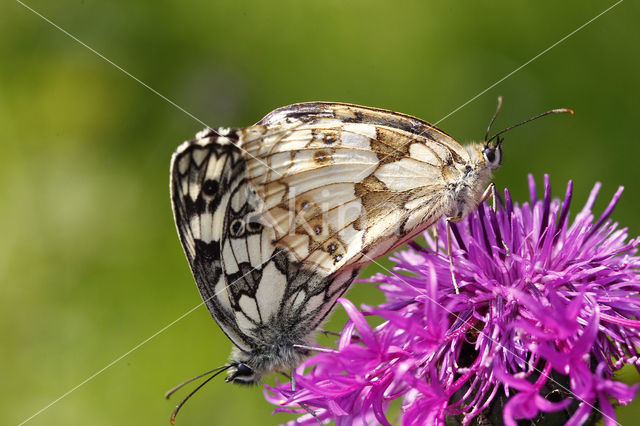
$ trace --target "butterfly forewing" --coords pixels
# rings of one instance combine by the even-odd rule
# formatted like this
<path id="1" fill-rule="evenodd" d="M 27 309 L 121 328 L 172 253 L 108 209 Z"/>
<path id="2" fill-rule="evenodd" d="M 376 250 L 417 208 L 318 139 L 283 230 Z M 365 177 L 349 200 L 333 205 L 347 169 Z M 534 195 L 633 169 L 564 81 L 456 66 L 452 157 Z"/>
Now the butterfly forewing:
<path id="1" fill-rule="evenodd" d="M 330 273 L 343 266 L 368 260 L 361 255 L 381 244 L 375 251 L 376 256 L 392 248 L 393 244 L 419 225 L 428 226 L 441 216 L 444 199 L 437 195 L 443 193 L 446 176 L 454 163 L 465 164 L 470 160 L 466 150 L 448 135 L 429 124 L 413 117 L 376 109 L 336 103 L 309 103 L 288 106 L 274 111 L 254 126 L 244 129 L 243 148 L 249 152 L 247 174 L 265 203 L 264 207 L 269 225 L 275 228 L 278 242 L 292 252 L 298 261 L 311 265 Z"/>

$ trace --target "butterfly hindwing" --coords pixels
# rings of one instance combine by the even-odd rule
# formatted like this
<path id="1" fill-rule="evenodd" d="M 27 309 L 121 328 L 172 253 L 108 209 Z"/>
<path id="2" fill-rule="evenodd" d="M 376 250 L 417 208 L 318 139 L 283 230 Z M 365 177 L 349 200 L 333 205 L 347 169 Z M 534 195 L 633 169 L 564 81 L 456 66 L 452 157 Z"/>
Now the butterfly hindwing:
<path id="1" fill-rule="evenodd" d="M 223 226 L 224 215 L 231 195 L 228 189 L 242 172 L 244 164 L 239 151 L 233 145 L 214 142 L 209 139 L 200 138 L 191 142 L 186 142 L 178 148 L 172 160 L 171 194 L 176 225 L 197 285 L 206 306 L 228 337 L 240 348 L 248 348 L 248 343 L 237 323 L 227 291 L 227 280 L 223 270 L 221 243 L 224 233 Z"/>
<path id="2" fill-rule="evenodd" d="M 183 144 L 174 155 L 172 170 L 172 198 L 177 227 L 199 290 L 209 310 L 228 337 L 242 350 L 249 351 L 275 338 L 277 334 L 286 332 L 293 339 L 302 340 L 318 326 L 335 302 L 355 277 L 356 271 L 337 277 L 305 266 L 291 255 L 289 249 L 278 245 L 273 227 L 264 225 L 264 203 L 246 177 L 246 162 L 240 150 L 233 145 L 217 143 L 219 138 L 212 134 Z"/>

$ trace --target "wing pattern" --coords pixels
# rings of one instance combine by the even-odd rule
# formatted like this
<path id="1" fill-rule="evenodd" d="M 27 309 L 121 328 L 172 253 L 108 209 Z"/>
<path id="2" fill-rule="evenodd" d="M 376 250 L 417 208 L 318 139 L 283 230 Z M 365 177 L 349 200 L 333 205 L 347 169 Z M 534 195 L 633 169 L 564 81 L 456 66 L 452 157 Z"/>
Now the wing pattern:
<path id="1" fill-rule="evenodd" d="M 368 261 L 385 253 L 435 222 L 444 214 L 450 203 L 445 196 L 447 182 L 463 174 L 470 161 L 470 154 L 449 136 L 428 123 L 409 116 L 376 109 L 336 103 L 311 103 L 293 105 L 275 110 L 254 126 L 238 129 L 205 130 L 180 146 L 172 158 L 171 193 L 176 226 L 199 290 L 211 314 L 226 334 L 242 352 L 260 355 L 263 347 L 290 346 L 306 342 Z"/>

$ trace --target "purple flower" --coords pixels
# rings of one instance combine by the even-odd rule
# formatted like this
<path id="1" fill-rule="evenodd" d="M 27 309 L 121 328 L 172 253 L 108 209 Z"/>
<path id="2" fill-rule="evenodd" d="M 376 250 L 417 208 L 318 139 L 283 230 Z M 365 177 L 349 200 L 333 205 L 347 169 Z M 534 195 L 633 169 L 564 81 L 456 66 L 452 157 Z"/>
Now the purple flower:
<path id="1" fill-rule="evenodd" d="M 508 190 L 496 213 L 484 203 L 465 220 L 452 226 L 452 257 L 459 293 L 455 293 L 446 247 L 445 221 L 438 223 L 438 239 L 426 232 L 426 248 L 412 242 L 409 249 L 395 253 L 391 259 L 397 263 L 391 275 L 379 274 L 373 277 L 388 300 L 378 307 L 362 306 L 362 312 L 346 299 L 339 300 L 350 318 L 341 334 L 337 348 L 311 357 L 294 372 L 295 391 L 290 383 L 278 383 L 264 392 L 268 401 L 281 407 L 276 410 L 306 413 L 293 424 L 318 424 L 310 412 L 321 421 L 334 420 L 337 425 L 389 423 L 387 410 L 393 400 L 400 400 L 402 425 L 496 423 L 515 425 L 520 418 L 577 426 L 602 416 L 606 425 L 616 424 L 612 401 L 625 405 L 634 398 L 638 385 L 628 386 L 614 379 L 612 374 L 628 363 L 640 367 L 637 348 L 640 344 L 640 260 L 635 251 L 640 239 L 627 240 L 627 231 L 608 219 L 623 192 L 621 187 L 597 221 L 591 211 L 600 187 L 597 183 L 583 209 L 570 224 L 569 215 L 573 183 L 568 184 L 564 200 L 551 200 L 548 176 L 544 180 L 544 198 L 537 200 L 535 181 L 529 176 L 530 203 L 512 203 Z M 373 329 L 364 318 L 369 315 L 377 315 L 385 321 Z"/>

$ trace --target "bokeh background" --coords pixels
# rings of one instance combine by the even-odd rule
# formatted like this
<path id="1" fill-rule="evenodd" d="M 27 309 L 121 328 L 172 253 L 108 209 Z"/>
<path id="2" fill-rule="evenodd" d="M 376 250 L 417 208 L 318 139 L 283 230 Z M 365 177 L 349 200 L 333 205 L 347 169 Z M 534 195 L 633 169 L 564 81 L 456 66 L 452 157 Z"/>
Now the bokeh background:
<path id="1" fill-rule="evenodd" d="M 462 142 L 481 138 L 500 94 L 505 102 L 495 130 L 553 107 L 573 107 L 576 116 L 553 116 L 507 134 L 504 163 L 495 180 L 499 187 L 509 186 L 516 199 L 526 200 L 526 173 L 550 174 L 555 195 L 562 195 L 567 180 L 575 179 L 575 212 L 596 180 L 604 183 L 596 210 L 600 212 L 619 184 L 627 187 L 614 217 L 636 235 L 640 232 L 639 136 L 640 116 L 640 5 L 626 0 L 466 105 L 471 99 L 615 3 L 611 1 L 579 0 L 556 2 L 469 1 L 441 2 L 418 0 L 398 1 L 162 1 L 24 0 L 28 5 L 211 127 L 251 125 L 275 107 L 301 101 L 329 100 L 355 103 L 401 111 L 434 122 Z M 183 380 L 225 362 L 231 346 L 203 306 L 172 323 L 201 302 L 173 226 L 168 194 L 169 158 L 175 147 L 204 126 L 17 2 L 6 0 L 0 14 L 0 316 L 0 411 L 3 424 L 19 424 L 117 359 L 121 359 L 29 421 L 28 425 L 117 425 L 166 424 L 176 401 L 164 401 L 163 392 Z M 220 379 L 212 382 L 190 401 L 178 418 L 178 424 L 271 425 L 291 418 L 285 414 L 273 415 L 259 388 L 232 387 Z M 381 296 L 372 285 L 360 284 L 349 293 L 356 302 L 377 303 Z M 618 409 L 621 424 L 636 424 L 640 409 L 638 404 Z M 338 329 L 345 316 L 339 308 L 327 328 Z M 628 383 L 639 379 L 627 369 L 621 374 Z"/>

